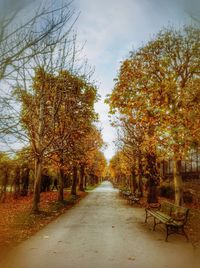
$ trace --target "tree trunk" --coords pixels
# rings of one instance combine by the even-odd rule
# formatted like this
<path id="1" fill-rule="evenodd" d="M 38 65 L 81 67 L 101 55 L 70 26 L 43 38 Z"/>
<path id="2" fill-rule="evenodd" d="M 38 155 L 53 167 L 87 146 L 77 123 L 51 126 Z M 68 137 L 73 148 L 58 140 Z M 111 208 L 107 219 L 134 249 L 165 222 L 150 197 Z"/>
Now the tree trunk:
<path id="1" fill-rule="evenodd" d="M 77 168 L 75 165 L 73 168 L 73 178 L 72 182 L 71 195 L 77 195 L 76 188 L 77 188 L 78 176 Z"/>
<path id="2" fill-rule="evenodd" d="M 84 180 L 84 187 L 86 190 L 87 186 L 87 175 L 85 173 Z"/>
<path id="3" fill-rule="evenodd" d="M 142 174 L 142 166 L 141 161 L 141 157 L 139 154 L 137 161 L 136 160 L 137 172 L 137 183 L 138 191 L 140 196 L 143 197 L 143 189 Z"/>
<path id="4" fill-rule="evenodd" d="M 132 180 L 132 192 L 135 193 L 138 188 L 136 177 L 135 170 L 133 167 L 132 172 L 132 176 L 131 174 Z"/>
<path id="5" fill-rule="evenodd" d="M 99 177 L 95 175 L 94 176 L 94 184 L 98 184 L 99 182 Z"/>
<path id="6" fill-rule="evenodd" d="M 1 203 L 4 203 L 6 199 L 6 195 L 8 182 L 8 176 L 9 178 L 8 173 L 8 169 L 6 168 L 4 169 L 3 170 L 4 174 L 3 175 L 2 183 L 1 187 L 0 200 Z"/>
<path id="7" fill-rule="evenodd" d="M 178 205 L 182 205 L 183 201 L 183 185 L 181 173 L 181 160 L 177 160 L 176 156 L 175 158 L 174 156 L 173 167 L 174 182 L 175 194 L 175 204 Z"/>
<path id="8" fill-rule="evenodd" d="M 59 202 L 63 202 L 64 200 L 64 172 L 63 167 L 60 167 L 59 172 L 59 183 L 58 196 L 58 200 Z"/>
<path id="9" fill-rule="evenodd" d="M 41 87 L 40 96 L 38 124 L 38 131 L 37 139 L 32 141 L 35 145 L 32 147 L 36 148 L 35 153 L 35 179 L 34 184 L 33 201 L 33 205 L 32 210 L 34 213 L 38 213 L 39 211 L 40 194 L 41 186 L 42 165 L 43 154 L 44 152 L 43 148 L 44 132 L 45 127 L 44 125 L 45 111 L 44 113 L 45 107 L 45 91 L 44 84 L 45 78 L 44 76 L 43 84 Z"/>
<path id="10" fill-rule="evenodd" d="M 35 165 L 35 179 L 34 183 L 33 200 L 33 205 L 32 210 L 34 213 L 38 213 L 39 211 L 40 194 L 41 178 L 42 166 L 42 162 L 40 158 L 38 158 L 37 160 L 36 158 Z"/>
<path id="11" fill-rule="evenodd" d="M 81 165 L 80 170 L 80 178 L 79 189 L 80 191 L 84 191 L 84 181 L 85 173 L 85 169 L 84 165 Z"/>
<path id="12" fill-rule="evenodd" d="M 21 196 L 26 196 L 28 195 L 29 181 L 29 173 L 30 169 L 27 167 L 26 167 L 22 169 L 22 173 L 21 178 L 22 183 Z"/>
<path id="13" fill-rule="evenodd" d="M 155 154 L 152 153 L 147 155 L 147 176 L 146 174 L 148 181 L 148 191 L 147 202 L 150 203 L 156 203 L 158 202 L 157 193 L 157 187 L 159 183 L 159 178 L 156 167 L 156 158 Z"/>
<path id="14" fill-rule="evenodd" d="M 20 168 L 18 165 L 15 169 L 14 174 L 14 199 L 17 199 L 19 197 L 20 193 Z"/>

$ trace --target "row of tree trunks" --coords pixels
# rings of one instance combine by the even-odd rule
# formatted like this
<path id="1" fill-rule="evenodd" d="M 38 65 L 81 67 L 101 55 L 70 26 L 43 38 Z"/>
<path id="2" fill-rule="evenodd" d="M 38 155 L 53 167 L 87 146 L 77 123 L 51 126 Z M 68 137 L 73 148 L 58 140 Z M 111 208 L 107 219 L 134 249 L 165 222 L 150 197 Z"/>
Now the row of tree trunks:
<path id="1" fill-rule="evenodd" d="M 72 181 L 71 194 L 73 195 L 77 195 L 77 186 L 79 186 L 79 190 L 84 192 L 87 187 L 88 180 L 88 176 L 86 174 L 85 170 L 85 166 L 81 164 L 80 169 L 78 173 L 78 169 L 75 165 L 73 168 Z M 95 185 L 96 182 L 96 178 L 95 181 L 92 177 L 92 181 L 93 181 Z"/>
<path id="2" fill-rule="evenodd" d="M 71 195 L 77 195 L 77 189 L 79 185 L 79 191 L 84 191 L 87 186 L 87 177 L 85 173 L 85 166 L 81 165 L 79 171 L 77 166 L 74 166 L 72 172 L 72 180 L 71 191 Z M 34 189 L 33 202 L 33 206 L 32 211 L 35 213 L 39 212 L 40 193 L 41 185 L 42 164 L 39 158 L 35 163 L 35 178 Z M 64 168 L 61 162 L 61 165 L 59 169 L 59 175 L 58 173 L 59 180 L 58 197 L 58 201 L 63 203 L 64 199 L 64 185 L 65 177 Z M 93 184 L 98 183 L 98 177 L 96 176 L 91 180 L 95 183 Z"/>
<path id="3" fill-rule="evenodd" d="M 146 187 L 147 193 L 147 203 L 154 203 L 158 202 L 158 187 L 160 183 L 160 178 L 159 173 L 157 169 L 157 163 L 156 154 L 152 153 L 148 153 L 146 156 L 146 160 L 147 162 L 145 170 L 143 170 L 143 166 L 141 162 L 141 158 L 142 157 L 138 156 L 132 168 L 131 175 L 124 177 L 123 175 L 115 177 L 113 182 L 119 187 L 126 188 L 128 187 L 132 193 L 137 194 L 141 197 L 143 197 L 143 189 L 144 187 L 142 178 L 144 173 L 147 183 Z M 181 172 L 181 161 L 179 157 L 178 158 L 178 153 L 174 152 L 173 165 L 174 184 L 175 194 L 175 205 L 183 205 L 183 184 Z"/>

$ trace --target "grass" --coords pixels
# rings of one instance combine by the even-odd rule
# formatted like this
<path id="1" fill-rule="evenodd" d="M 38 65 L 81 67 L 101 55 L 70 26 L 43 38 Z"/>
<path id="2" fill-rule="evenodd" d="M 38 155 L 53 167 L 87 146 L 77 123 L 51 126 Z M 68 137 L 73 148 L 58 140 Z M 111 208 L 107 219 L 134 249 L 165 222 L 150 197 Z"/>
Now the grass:
<path id="1" fill-rule="evenodd" d="M 93 190 L 100 185 L 98 184 L 94 184 L 96 185 L 91 185 L 87 186 L 86 191 L 87 192 L 89 192 Z"/>

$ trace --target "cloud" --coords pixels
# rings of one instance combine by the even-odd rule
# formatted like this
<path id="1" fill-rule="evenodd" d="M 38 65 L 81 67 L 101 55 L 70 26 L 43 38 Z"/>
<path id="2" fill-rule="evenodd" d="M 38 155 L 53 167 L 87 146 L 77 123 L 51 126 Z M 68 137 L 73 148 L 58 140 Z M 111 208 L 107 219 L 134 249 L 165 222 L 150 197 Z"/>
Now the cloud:
<path id="1" fill-rule="evenodd" d="M 131 40 L 137 46 L 143 41 L 147 40 L 152 32 L 153 33 L 167 23 L 176 21 L 182 23 L 184 15 L 187 16 L 185 11 L 186 1 L 176 0 L 172 1 L 172 0 L 165 1 L 159 0 L 105 0 L 98 1 L 92 0 L 77 0 L 76 3 L 81 12 L 81 14 L 78 25 L 81 38 L 86 39 L 87 43 L 86 49 L 88 53 L 88 57 L 92 60 L 103 61 L 110 60 L 111 53 L 116 53 L 117 49 L 120 49 L 122 43 L 125 44 Z M 105 57 L 101 57 L 102 52 L 105 53 Z"/>
<path id="2" fill-rule="evenodd" d="M 16 0 L 18 1 L 14 0 L 0 0 L 0 14 L 3 15 L 11 13 L 9 12 L 17 11 L 25 7 L 33 2 L 37 2 L 34 0 Z"/>
<path id="3" fill-rule="evenodd" d="M 179 26 L 186 22 L 189 16 L 187 11 L 188 1 L 184 0 L 122 0 L 76 0 L 75 3 L 81 14 L 77 24 L 79 39 L 86 41 L 85 49 L 85 53 L 90 63 L 96 65 L 96 70 L 95 74 L 96 78 L 100 83 L 99 92 L 102 96 L 102 100 L 95 106 L 102 122 L 104 140 L 110 145 L 105 151 L 106 158 L 110 158 L 114 151 L 114 148 L 112 143 L 115 138 L 115 131 L 109 126 L 108 113 L 108 107 L 103 102 L 106 94 L 110 93 L 114 85 L 113 78 L 115 78 L 120 65 L 120 61 L 126 57 L 131 49 L 137 49 L 143 42 L 145 43 L 164 26 L 171 24 Z M 189 9 L 193 9 L 194 4 L 192 3 Z M 191 1 L 196 3 L 194 0 Z"/>
<path id="4" fill-rule="evenodd" d="M 96 110 L 100 113 L 103 129 L 103 135 L 106 142 L 112 144 L 116 132 L 109 126 L 108 113 L 108 107 L 104 103 L 105 94 L 111 93 L 114 84 L 113 80 L 117 75 L 117 71 L 120 65 L 120 61 L 127 57 L 129 50 L 136 49 L 143 43 L 145 43 L 164 26 L 172 24 L 178 27 L 191 19 L 189 14 L 196 14 L 200 9 L 200 1 L 198 0 L 119 0 L 74 0 L 73 4 L 81 13 L 76 25 L 78 32 L 79 39 L 82 43 L 86 42 L 84 53 L 88 59 L 90 64 L 96 66 L 95 79 L 100 83 L 99 92 L 103 99 L 96 104 Z M 0 0 L 0 14 L 12 11 L 26 6 L 32 3 L 44 2 L 43 0 Z M 111 153 L 115 150 L 111 145 L 105 152 L 107 158 L 111 158 Z M 54 1 L 50 0 L 45 0 L 45 2 L 52 3 L 58 2 L 58 0 Z"/>

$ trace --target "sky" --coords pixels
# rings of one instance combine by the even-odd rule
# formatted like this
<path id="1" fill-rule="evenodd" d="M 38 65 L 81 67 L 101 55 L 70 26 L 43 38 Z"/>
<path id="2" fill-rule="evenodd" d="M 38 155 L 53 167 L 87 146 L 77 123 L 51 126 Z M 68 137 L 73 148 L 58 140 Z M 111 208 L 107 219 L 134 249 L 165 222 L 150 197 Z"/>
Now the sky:
<path id="1" fill-rule="evenodd" d="M 149 40 L 164 27 L 173 26 L 179 28 L 184 24 L 192 22 L 190 14 L 200 11 L 200 1 L 196 0 L 187 1 L 183 0 L 116 0 L 75 0 L 76 8 L 81 12 L 77 23 L 78 39 L 86 42 L 84 52 L 90 64 L 95 66 L 95 77 L 99 84 L 99 92 L 101 99 L 96 105 L 96 110 L 100 116 L 100 125 L 102 129 L 103 138 L 108 147 L 103 151 L 108 161 L 114 154 L 116 149 L 114 145 L 114 140 L 116 140 L 116 130 L 110 126 L 108 114 L 109 108 L 104 102 L 106 95 L 111 93 L 114 85 L 113 79 L 116 78 L 120 66 L 120 62 L 126 58 L 131 50 L 136 49 Z"/>
<path id="2" fill-rule="evenodd" d="M 103 138 L 107 145 L 106 149 L 104 149 L 104 154 L 108 160 L 114 155 L 115 151 L 114 141 L 116 140 L 116 130 L 110 126 L 108 113 L 110 108 L 104 102 L 106 95 L 111 93 L 114 86 L 113 79 L 116 77 L 120 67 L 120 63 L 129 55 L 129 51 L 136 49 L 149 40 L 164 27 L 173 26 L 179 28 L 183 25 L 192 21 L 190 14 L 198 15 L 200 10 L 200 0 L 74 0 L 72 4 L 76 9 L 77 15 L 80 11 L 80 15 L 75 25 L 75 29 L 78 35 L 78 39 L 81 44 L 85 43 L 83 53 L 88 60 L 90 65 L 95 67 L 95 73 L 93 79 L 96 79 L 99 90 L 98 92 L 101 96 L 101 100 L 94 106 L 99 115 L 100 119 L 99 126 L 101 126 Z M 0 16 L 6 12 L 10 13 L 10 10 L 23 7 L 32 2 L 32 4 L 39 1 L 51 3 L 55 3 L 55 0 L 0 0 Z"/>

